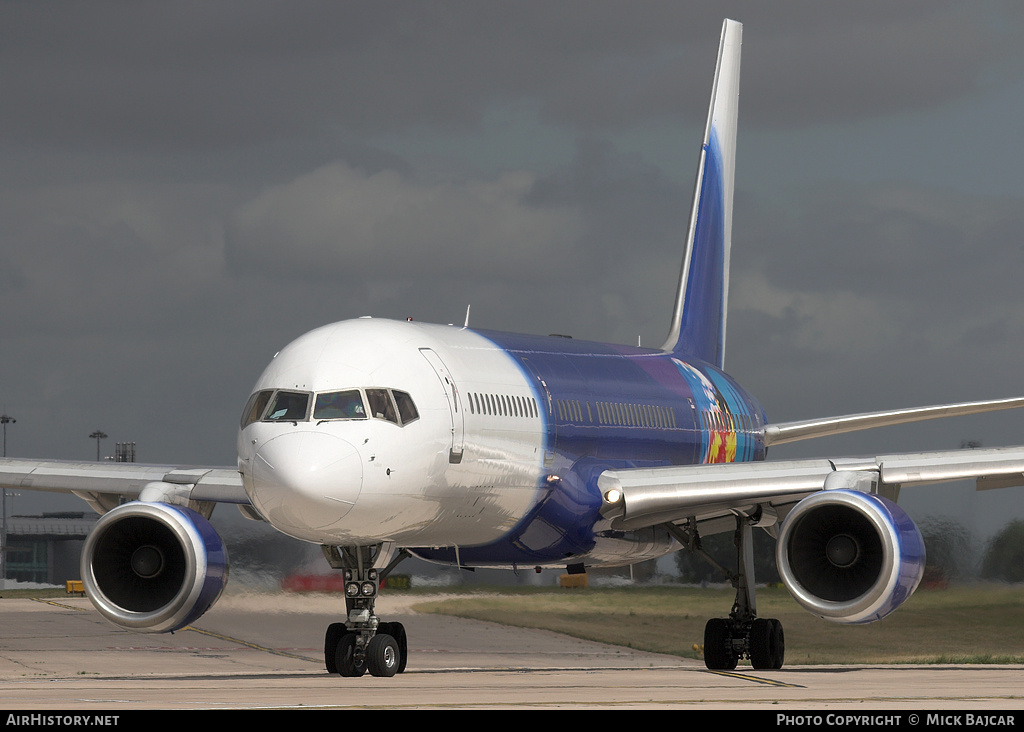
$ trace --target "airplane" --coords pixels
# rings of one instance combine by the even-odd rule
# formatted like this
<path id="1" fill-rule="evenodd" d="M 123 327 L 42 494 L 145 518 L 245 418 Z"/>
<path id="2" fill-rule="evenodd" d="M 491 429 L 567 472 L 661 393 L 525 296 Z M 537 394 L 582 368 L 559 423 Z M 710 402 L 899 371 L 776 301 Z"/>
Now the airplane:
<path id="1" fill-rule="evenodd" d="M 364 317 L 327 325 L 300 336 L 275 355 L 259 378 L 243 410 L 237 435 L 237 465 L 222 468 L 0 459 L 0 486 L 73 493 L 102 515 L 84 545 L 81 568 L 86 593 L 100 614 L 117 626 L 140 632 L 172 632 L 194 622 L 218 600 L 228 579 L 228 551 L 208 520 L 216 504 L 224 502 L 294 538 L 316 544 L 345 580 L 345 615 L 324 632 L 325 670 L 344 677 L 393 676 L 407 668 L 408 642 L 403 624 L 379 618 L 374 607 L 384 578 L 408 556 L 460 567 L 555 567 L 582 574 L 592 567 L 629 565 L 685 549 L 703 554 L 702 538 L 731 531 L 736 545 L 736 570 L 722 566 L 737 592 L 730 614 L 706 622 L 703 653 L 708 669 L 728 670 L 746 658 L 755 669 L 779 669 L 785 661 L 785 635 L 779 620 L 757 616 L 752 537 L 758 527 L 776 538 L 779 575 L 798 603 L 812 614 L 837 623 L 858 624 L 881 620 L 908 599 L 922 579 L 926 553 L 921 533 L 896 502 L 901 486 L 974 478 L 979 488 L 1024 486 L 1024 447 L 853 457 L 766 461 L 772 446 L 844 432 L 1024 406 L 1020 397 L 781 423 L 770 423 L 760 403 L 724 371 L 742 24 L 724 21 L 674 307 L 665 343 L 653 348 Z"/>

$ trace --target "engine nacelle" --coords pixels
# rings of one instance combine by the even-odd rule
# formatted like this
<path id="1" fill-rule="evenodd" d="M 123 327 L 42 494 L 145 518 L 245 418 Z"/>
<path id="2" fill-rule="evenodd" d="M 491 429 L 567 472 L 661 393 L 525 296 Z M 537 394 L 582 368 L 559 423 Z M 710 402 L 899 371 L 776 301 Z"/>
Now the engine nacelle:
<path id="1" fill-rule="evenodd" d="M 830 621 L 852 624 L 873 622 L 891 613 L 915 591 L 923 575 L 925 564 L 925 549 L 922 535 L 907 514 L 893 502 L 879 496 L 852 490 L 825 490 L 803 499 L 786 517 L 778 537 L 777 560 L 780 576 L 798 603 L 813 614 Z"/>
<path id="2" fill-rule="evenodd" d="M 100 519 L 86 541 L 82 555 L 81 572 L 86 593 L 99 612 L 116 625 L 139 632 L 171 632 L 193 622 L 209 609 L 221 595 L 228 578 L 227 548 L 209 522 L 199 514 L 187 508 L 162 503 L 130 502 L 111 510 Z"/>

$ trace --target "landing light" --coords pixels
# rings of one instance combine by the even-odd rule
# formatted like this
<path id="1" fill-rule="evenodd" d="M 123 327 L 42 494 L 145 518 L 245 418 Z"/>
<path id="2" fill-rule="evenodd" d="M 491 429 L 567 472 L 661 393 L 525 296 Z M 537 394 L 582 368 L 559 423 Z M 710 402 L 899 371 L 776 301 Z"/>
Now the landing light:
<path id="1" fill-rule="evenodd" d="M 609 489 L 604 495 L 604 499 L 606 503 L 611 504 L 615 504 L 619 502 L 622 498 L 622 494 L 621 490 L 617 489 Z"/>

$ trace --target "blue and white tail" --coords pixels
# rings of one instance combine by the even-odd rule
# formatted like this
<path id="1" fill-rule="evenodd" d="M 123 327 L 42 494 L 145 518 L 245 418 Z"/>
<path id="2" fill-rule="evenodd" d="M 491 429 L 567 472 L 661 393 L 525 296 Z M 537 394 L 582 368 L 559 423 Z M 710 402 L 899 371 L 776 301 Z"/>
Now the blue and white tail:
<path id="1" fill-rule="evenodd" d="M 723 26 L 712 96 L 701 153 L 689 223 L 686 247 L 670 331 L 662 350 L 703 360 L 722 368 L 724 362 L 732 219 L 742 24 L 726 19 Z"/>

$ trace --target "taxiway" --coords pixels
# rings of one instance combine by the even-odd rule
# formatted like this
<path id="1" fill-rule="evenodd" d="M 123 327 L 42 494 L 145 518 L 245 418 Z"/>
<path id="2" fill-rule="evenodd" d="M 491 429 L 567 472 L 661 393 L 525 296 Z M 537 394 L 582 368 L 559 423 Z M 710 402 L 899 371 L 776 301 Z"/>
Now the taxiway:
<path id="1" fill-rule="evenodd" d="M 756 672 L 742 666 L 733 673 L 709 672 L 700 662 L 573 639 L 563 635 L 412 612 L 400 597 L 380 600 L 379 613 L 406 624 L 410 641 L 409 670 L 393 679 L 344 679 L 324 672 L 321 646 L 324 629 L 344 603 L 341 597 L 290 595 L 228 595 L 193 627 L 170 635 L 133 634 L 110 625 L 83 598 L 52 600 L 0 599 L 0 708 L 9 710 L 264 709 L 356 708 L 425 709 L 713 708 L 777 710 L 964 709 L 1024 709 L 1020 666 L 792 666 L 776 672 Z"/>

